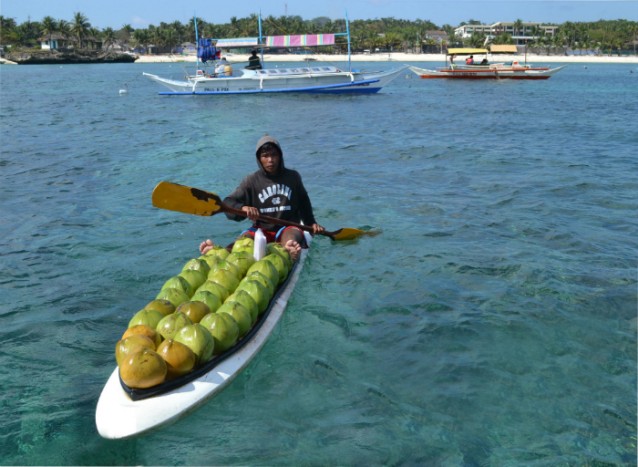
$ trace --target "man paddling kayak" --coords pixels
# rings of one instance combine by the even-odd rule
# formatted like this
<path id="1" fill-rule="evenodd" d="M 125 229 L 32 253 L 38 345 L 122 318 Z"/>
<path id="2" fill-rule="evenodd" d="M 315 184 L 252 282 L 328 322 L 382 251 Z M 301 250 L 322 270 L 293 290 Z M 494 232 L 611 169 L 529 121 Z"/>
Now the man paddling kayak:
<path id="1" fill-rule="evenodd" d="M 243 179 L 239 186 L 223 201 L 230 206 L 244 211 L 247 217 L 253 221 L 253 226 L 242 233 L 242 236 L 254 237 L 257 228 L 261 228 L 268 242 L 276 241 L 283 245 L 294 260 L 298 258 L 302 248 L 306 246 L 303 232 L 300 228 L 266 223 L 258 221 L 259 214 L 312 226 L 312 234 L 318 234 L 326 230 L 316 222 L 310 200 L 299 173 L 285 167 L 282 149 L 278 141 L 269 135 L 264 135 L 258 142 L 256 148 L 256 156 L 259 169 Z M 215 246 L 211 240 L 207 239 L 200 244 L 200 252 L 204 254 Z M 226 213 L 229 219 L 241 221 L 244 217 Z"/>

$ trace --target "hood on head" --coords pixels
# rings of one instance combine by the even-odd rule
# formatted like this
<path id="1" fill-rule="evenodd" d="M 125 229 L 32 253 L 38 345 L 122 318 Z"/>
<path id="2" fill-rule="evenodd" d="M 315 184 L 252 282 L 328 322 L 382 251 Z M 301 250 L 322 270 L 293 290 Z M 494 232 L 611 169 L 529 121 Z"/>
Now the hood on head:
<path id="1" fill-rule="evenodd" d="M 284 167 L 284 161 L 283 152 L 279 143 L 278 140 L 267 134 L 264 134 L 257 143 L 256 148 L 256 155 L 257 161 L 259 168 L 263 170 L 263 168 L 259 159 L 259 155 L 261 148 L 265 145 L 269 143 L 277 147 L 281 156 L 280 161 L 280 172 Z"/>

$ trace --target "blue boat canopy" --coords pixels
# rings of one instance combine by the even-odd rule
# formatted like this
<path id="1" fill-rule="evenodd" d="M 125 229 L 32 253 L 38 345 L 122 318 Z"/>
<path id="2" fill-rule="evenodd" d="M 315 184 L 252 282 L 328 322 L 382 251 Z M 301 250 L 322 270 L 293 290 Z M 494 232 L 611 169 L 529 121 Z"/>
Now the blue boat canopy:
<path id="1" fill-rule="evenodd" d="M 202 62 L 213 61 L 219 58 L 220 54 L 215 45 L 213 40 L 205 38 L 200 38 L 198 41 L 198 47 L 197 56 Z"/>

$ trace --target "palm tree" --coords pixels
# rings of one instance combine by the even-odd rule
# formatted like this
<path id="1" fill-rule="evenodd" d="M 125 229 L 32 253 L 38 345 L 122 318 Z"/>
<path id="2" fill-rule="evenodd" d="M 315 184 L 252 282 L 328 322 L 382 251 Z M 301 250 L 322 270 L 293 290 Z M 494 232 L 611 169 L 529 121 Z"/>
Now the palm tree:
<path id="1" fill-rule="evenodd" d="M 512 37 L 509 33 L 502 33 L 495 37 L 492 41 L 493 44 L 513 44 L 514 42 L 513 38 Z"/>
<path id="2" fill-rule="evenodd" d="M 106 51 L 108 51 L 112 46 L 115 42 L 115 33 L 113 29 L 109 27 L 106 27 L 102 32 L 102 39 L 103 43 L 106 47 Z"/>
<path id="3" fill-rule="evenodd" d="M 7 18 L 1 15 L 0 16 L 0 44 L 5 45 L 11 45 L 19 42 L 19 36 L 17 32 L 17 26 L 16 21 L 12 18 Z"/>
<path id="4" fill-rule="evenodd" d="M 242 26 L 242 36 L 248 36 L 246 37 L 254 36 L 258 36 L 258 21 L 259 23 L 258 15 L 252 13 L 244 22 Z"/>
<path id="5" fill-rule="evenodd" d="M 469 39 L 469 45 L 472 47 L 481 48 L 485 42 L 486 37 L 485 34 L 481 33 L 474 33 Z"/>
<path id="6" fill-rule="evenodd" d="M 171 54 L 176 52 L 175 51 L 176 46 L 179 42 L 179 37 L 177 32 L 172 26 L 160 28 L 159 41 L 160 39 L 160 44 L 165 50 L 169 50 Z"/>
<path id="7" fill-rule="evenodd" d="M 101 34 L 99 30 L 94 27 L 90 27 L 87 36 L 88 39 L 91 39 L 91 43 L 87 44 L 87 48 L 89 45 L 91 49 L 100 48 L 101 48 L 101 45 L 98 45 L 97 41 Z"/>
<path id="8" fill-rule="evenodd" d="M 58 32 L 67 40 L 71 35 L 71 27 L 70 23 L 65 20 L 60 20 L 58 23 L 57 28 Z"/>
<path id="9" fill-rule="evenodd" d="M 230 18 L 230 26 L 229 24 L 230 33 L 228 37 L 238 37 L 239 33 L 239 28 L 240 30 L 238 18 L 234 16 Z"/>
<path id="10" fill-rule="evenodd" d="M 150 40 L 150 35 L 148 29 L 138 29 L 133 32 L 133 39 L 136 45 L 141 47 L 147 51 Z"/>
<path id="11" fill-rule="evenodd" d="M 50 16 L 46 16 L 41 23 L 42 28 L 41 31 L 42 34 L 48 37 L 49 46 L 51 50 L 53 49 L 52 38 L 53 33 L 57 32 L 57 23 L 54 18 Z"/>
<path id="12" fill-rule="evenodd" d="M 16 29 L 17 34 L 20 38 L 19 43 L 28 47 L 34 47 L 38 44 L 38 40 L 41 36 L 41 27 L 40 23 L 28 20 L 28 21 L 19 25 Z"/>
<path id="13" fill-rule="evenodd" d="M 74 17 L 73 21 L 71 25 L 71 30 L 72 34 L 76 37 L 78 44 L 78 48 L 82 48 L 83 40 L 87 35 L 91 27 L 90 23 L 85 15 L 79 12 L 74 13 Z"/>
<path id="14" fill-rule="evenodd" d="M 398 34 L 393 32 L 390 32 L 385 35 L 383 39 L 384 47 L 390 51 L 394 51 L 394 48 L 401 45 L 402 41 L 402 37 Z"/>
<path id="15" fill-rule="evenodd" d="M 518 36 L 521 31 L 523 27 L 523 21 L 520 19 L 518 19 L 514 22 L 513 29 L 514 27 L 513 36 Z"/>

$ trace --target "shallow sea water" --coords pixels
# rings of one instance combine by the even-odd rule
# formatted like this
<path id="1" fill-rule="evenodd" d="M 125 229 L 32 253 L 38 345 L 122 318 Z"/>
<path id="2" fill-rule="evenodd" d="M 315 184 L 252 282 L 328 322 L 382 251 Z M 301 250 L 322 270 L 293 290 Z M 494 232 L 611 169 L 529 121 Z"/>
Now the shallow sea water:
<path id="1" fill-rule="evenodd" d="M 419 79 L 408 72 L 373 96 L 306 96 L 162 97 L 156 84 L 143 80 L 142 70 L 177 77 L 184 72 L 181 64 L 0 67 L 1 144 L 0 167 L 1 326 L 0 455 L 3 464 L 90 465 L 591 465 L 636 463 L 637 159 L 638 70 L 635 65 L 571 65 L 545 82 L 454 82 Z M 98 436 L 93 419 L 98 396 L 114 366 L 113 347 L 133 313 L 154 297 L 162 283 L 197 253 L 198 242 L 209 237 L 226 244 L 245 226 L 220 216 L 204 218 L 153 209 L 150 195 L 157 181 L 170 180 L 227 195 L 245 174 L 255 169 L 254 143 L 265 131 L 281 139 L 287 165 L 301 171 L 320 222 L 331 230 L 343 227 L 376 228 L 383 234 L 345 243 L 317 237 L 286 313 L 263 350 L 229 387 L 194 413 L 172 425 L 131 440 L 109 441 Z M 363 63 L 356 67 L 389 68 L 397 63 Z M 117 94 L 126 83 L 128 95 Z"/>

